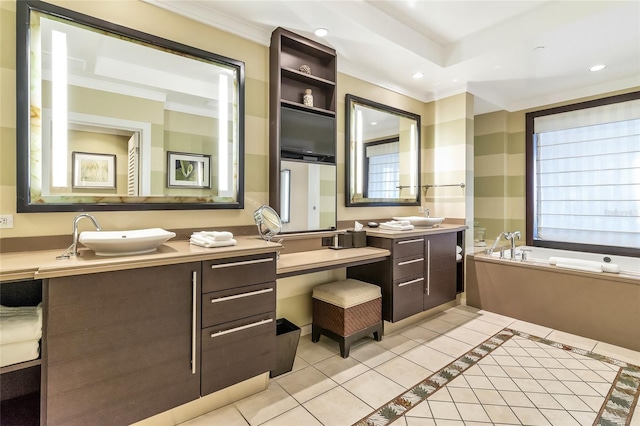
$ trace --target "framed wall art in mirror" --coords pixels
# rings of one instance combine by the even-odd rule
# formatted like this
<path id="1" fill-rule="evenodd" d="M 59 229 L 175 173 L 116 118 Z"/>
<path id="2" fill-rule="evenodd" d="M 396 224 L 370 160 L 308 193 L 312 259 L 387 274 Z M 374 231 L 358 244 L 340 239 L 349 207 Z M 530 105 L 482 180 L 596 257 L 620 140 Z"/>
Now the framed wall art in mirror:
<path id="1" fill-rule="evenodd" d="M 345 142 L 346 156 L 346 207 L 368 206 L 405 206 L 420 205 L 420 115 L 408 112 L 349 94 L 346 94 Z"/>
<path id="2" fill-rule="evenodd" d="M 244 63 L 209 52 L 120 26 L 40 1 L 17 1 L 17 212 L 109 210 L 138 210 L 244 208 Z M 88 167 L 90 158 L 74 158 L 73 152 L 102 154 L 100 165 L 107 167 L 99 173 L 114 173 L 113 178 L 102 176 L 112 185 L 94 184 L 81 179 L 79 185 L 73 166 L 79 161 Z M 184 165 L 183 175 L 178 176 L 175 164 Z M 190 158 L 170 158 L 188 152 Z"/>

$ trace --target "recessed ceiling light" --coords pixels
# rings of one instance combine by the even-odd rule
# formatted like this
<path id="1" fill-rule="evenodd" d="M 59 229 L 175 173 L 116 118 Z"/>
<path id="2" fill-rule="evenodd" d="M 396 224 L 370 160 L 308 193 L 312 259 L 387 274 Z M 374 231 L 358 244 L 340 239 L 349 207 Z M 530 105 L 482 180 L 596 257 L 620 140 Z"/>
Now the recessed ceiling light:
<path id="1" fill-rule="evenodd" d="M 589 70 L 592 72 L 595 72 L 600 71 L 606 68 L 606 65 L 602 64 L 592 66 Z"/>
<path id="2" fill-rule="evenodd" d="M 411 76 L 415 79 L 419 79 L 423 77 L 424 77 L 424 73 L 422 72 L 416 72 Z"/>
<path id="3" fill-rule="evenodd" d="M 459 81 L 459 79 L 457 78 L 455 78 L 451 81 L 455 83 Z"/>
<path id="4" fill-rule="evenodd" d="M 370 123 L 373 127 L 374 126 L 378 124 L 378 123 L 374 121 Z"/>
<path id="5" fill-rule="evenodd" d="M 319 37 L 323 37 L 327 36 L 329 32 L 328 29 L 324 28 L 318 28 L 314 30 L 314 34 Z"/>

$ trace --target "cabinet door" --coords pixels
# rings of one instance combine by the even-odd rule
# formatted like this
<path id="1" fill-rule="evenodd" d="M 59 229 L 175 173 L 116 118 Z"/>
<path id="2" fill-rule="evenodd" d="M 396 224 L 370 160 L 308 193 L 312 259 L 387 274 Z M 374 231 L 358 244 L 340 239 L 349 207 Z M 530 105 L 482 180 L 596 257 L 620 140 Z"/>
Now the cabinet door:
<path id="1" fill-rule="evenodd" d="M 426 241 L 426 253 L 427 260 L 425 276 L 426 280 L 424 290 L 423 309 L 426 310 L 456 299 L 456 276 L 457 272 L 456 263 L 456 233 L 446 233 L 429 236 Z"/>
<path id="2" fill-rule="evenodd" d="M 85 425 L 128 424 L 148 417 L 198 398 L 200 389 L 199 346 L 200 263 L 183 264 L 50 279 L 45 288 L 48 296 L 46 333 L 44 339 L 43 387 L 46 395 L 43 403 L 45 424 Z"/>

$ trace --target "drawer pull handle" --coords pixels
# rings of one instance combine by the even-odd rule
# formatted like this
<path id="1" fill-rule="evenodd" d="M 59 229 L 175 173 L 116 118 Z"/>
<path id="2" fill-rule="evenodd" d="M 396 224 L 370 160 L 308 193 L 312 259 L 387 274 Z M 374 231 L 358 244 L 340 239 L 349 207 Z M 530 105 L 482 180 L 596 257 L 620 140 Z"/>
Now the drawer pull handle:
<path id="1" fill-rule="evenodd" d="M 241 326 L 230 329 L 219 331 L 211 334 L 211 338 L 217 337 L 247 329 L 255 327 L 273 322 L 272 318 L 267 319 Z"/>
<path id="2" fill-rule="evenodd" d="M 409 281 L 399 284 L 398 287 L 401 287 L 412 284 L 417 282 L 424 281 L 424 278 L 420 277 L 422 278 L 419 278 Z"/>
<path id="3" fill-rule="evenodd" d="M 431 253 L 430 246 L 431 240 L 428 240 L 427 243 L 427 285 L 426 292 L 428 297 L 430 294 L 430 288 L 431 262 Z"/>
<path id="4" fill-rule="evenodd" d="M 230 267 L 240 266 L 254 264 L 264 263 L 269 262 L 273 262 L 273 258 L 262 258 L 264 259 L 260 259 L 244 261 L 235 262 L 219 264 L 215 264 L 211 265 L 211 269 L 216 269 Z"/>
<path id="5" fill-rule="evenodd" d="M 420 242 L 424 242 L 424 238 L 419 238 L 421 239 L 416 239 L 403 241 L 399 241 L 398 243 L 399 245 L 413 243 Z"/>
<path id="6" fill-rule="evenodd" d="M 409 264 L 420 262 L 424 261 L 424 258 L 418 258 L 420 259 L 416 259 L 407 261 L 400 262 L 399 261 L 398 266 L 403 266 Z"/>
<path id="7" fill-rule="evenodd" d="M 192 343 L 191 352 L 191 370 L 192 374 L 196 374 L 196 365 L 197 359 L 196 360 L 197 325 L 197 305 L 198 301 L 197 284 L 197 272 L 192 270 L 192 338 L 191 345 Z"/>
<path id="8" fill-rule="evenodd" d="M 264 289 L 258 290 L 245 293 L 237 294 L 229 296 L 214 298 L 211 299 L 211 303 L 217 303 L 231 300 L 241 298 L 253 296 L 266 293 L 273 292 L 273 288 L 266 288 Z"/>

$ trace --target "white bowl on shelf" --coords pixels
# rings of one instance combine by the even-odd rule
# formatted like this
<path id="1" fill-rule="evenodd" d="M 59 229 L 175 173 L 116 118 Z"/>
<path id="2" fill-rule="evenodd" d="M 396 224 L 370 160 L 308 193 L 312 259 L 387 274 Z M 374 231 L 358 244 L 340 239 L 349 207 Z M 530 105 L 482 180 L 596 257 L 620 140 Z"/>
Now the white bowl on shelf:
<path id="1" fill-rule="evenodd" d="M 167 231 L 160 228 L 150 228 L 148 229 L 117 231 L 87 231 L 81 232 L 78 241 L 82 244 L 95 252 L 98 256 L 115 256 L 134 255 L 148 253 L 155 251 L 158 246 L 177 235 L 173 232 Z"/>
<path id="2" fill-rule="evenodd" d="M 394 220 L 404 220 L 409 222 L 416 227 L 435 227 L 439 225 L 444 221 L 444 217 L 435 217 L 413 216 L 407 217 L 393 217 Z"/>

